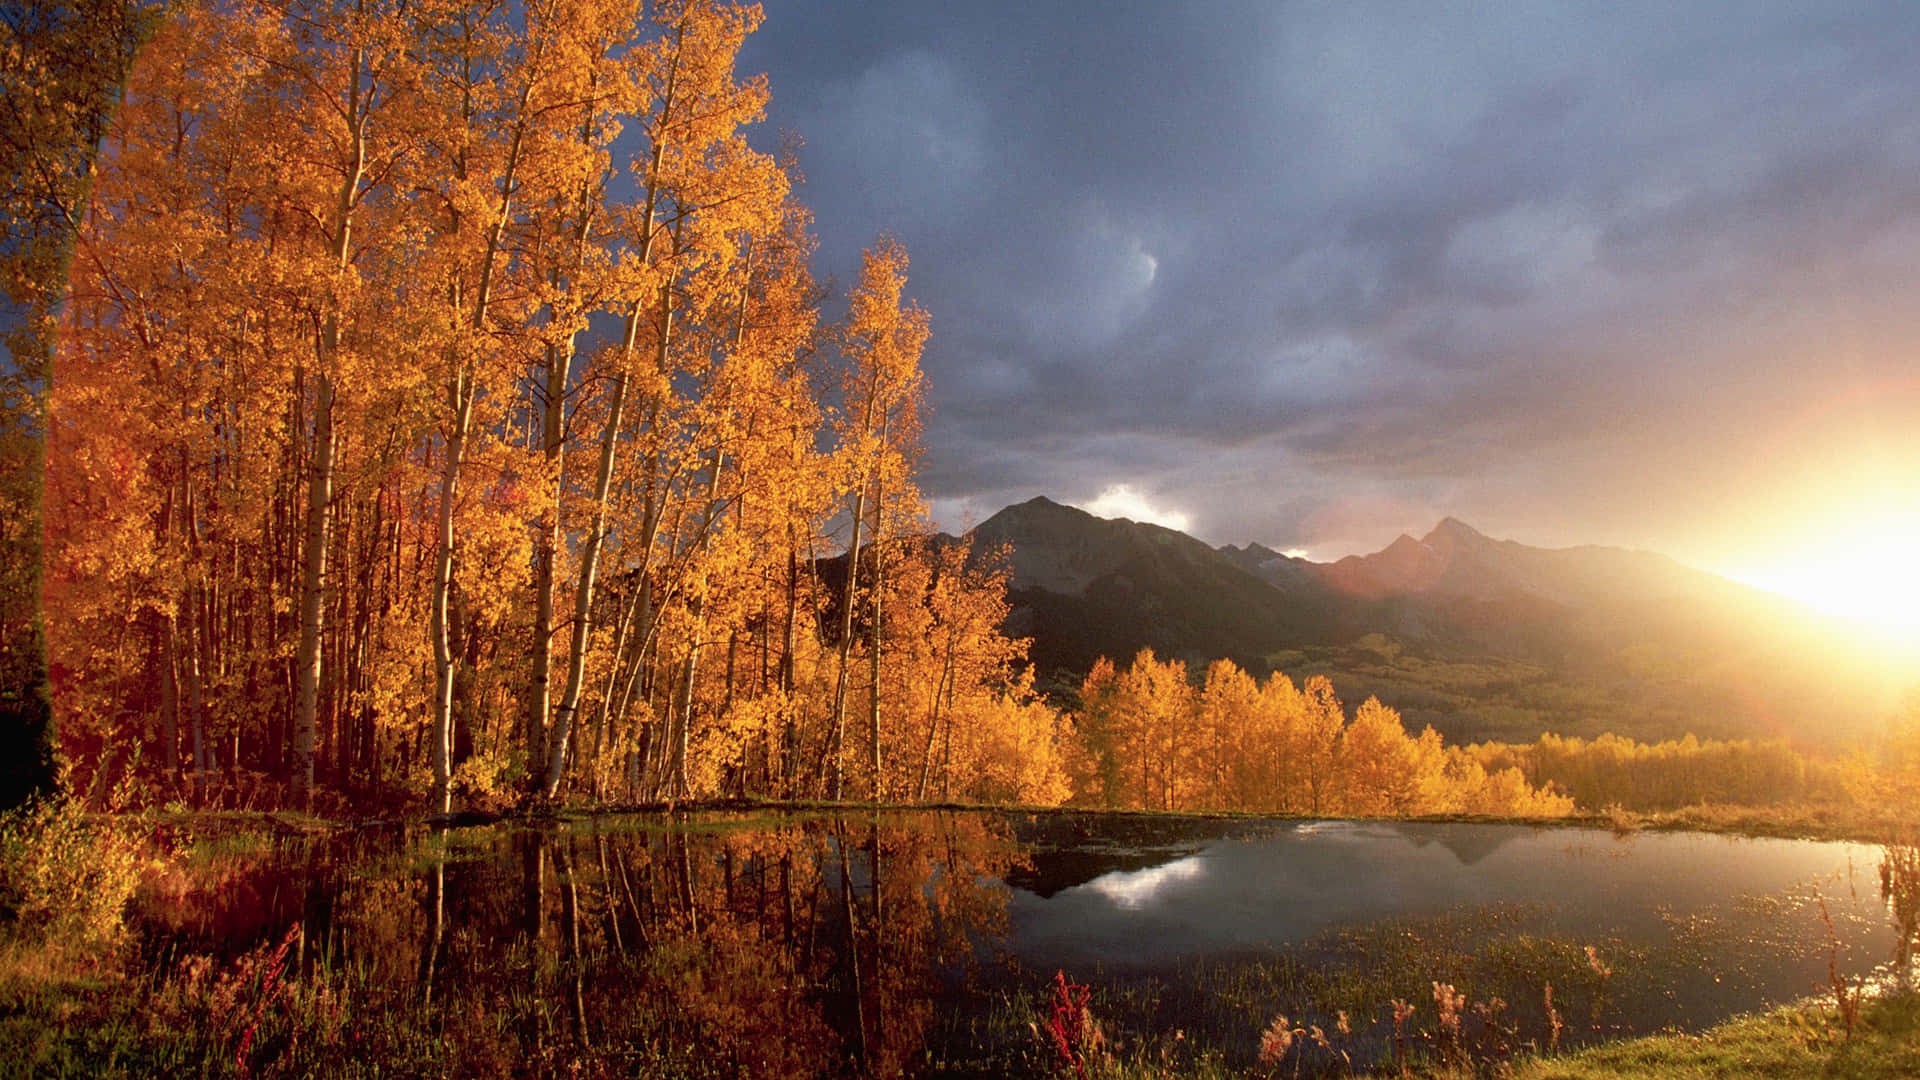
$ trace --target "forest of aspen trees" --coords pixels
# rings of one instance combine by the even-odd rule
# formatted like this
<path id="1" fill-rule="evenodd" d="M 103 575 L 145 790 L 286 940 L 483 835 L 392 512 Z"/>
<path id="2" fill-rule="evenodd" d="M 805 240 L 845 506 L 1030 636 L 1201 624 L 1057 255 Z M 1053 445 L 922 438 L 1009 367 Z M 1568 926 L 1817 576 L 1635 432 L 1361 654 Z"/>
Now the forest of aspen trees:
<path id="1" fill-rule="evenodd" d="M 739 797 L 988 802 L 1318 814 L 1565 814 L 1574 807 L 1846 797 L 1838 778 L 1780 744 L 1553 740 L 1530 746 L 1449 747 L 1371 699 L 1347 715 L 1325 679 L 1255 678 L 1222 660 L 1199 672 L 1144 652 L 1124 668 L 1102 660 L 1069 702 L 1035 694 L 1021 641 L 1008 638 L 1005 557 L 932 536 L 914 479 L 928 315 L 906 298 L 907 252 L 883 237 L 840 302 L 808 275 L 813 245 L 791 153 L 768 154 L 748 142 L 770 91 L 734 64 L 760 9 L 711 1 L 185 0 L 157 12 L 105 123 L 73 226 L 46 409 L 44 621 L 68 787 L 99 802 L 111 791 L 203 805 L 502 807 L 535 798 L 628 803 Z"/>
<path id="2" fill-rule="evenodd" d="M 1403 816 L 1433 814 L 1563 815 L 1573 811 L 1573 801 L 1560 793 L 1530 784 L 1517 761 L 1503 761 L 1491 770 L 1469 750 L 1447 747 L 1431 726 L 1410 737 L 1395 711 L 1370 698 L 1347 716 L 1324 675 L 1298 685 L 1278 671 L 1261 683 L 1228 660 L 1213 661 L 1197 686 L 1180 660 L 1162 661 L 1145 649 L 1123 670 L 1102 658 L 1084 682 L 1069 763 L 1076 800 L 1085 804 L 1173 811 L 1226 810 L 1319 816 Z"/>
<path id="3" fill-rule="evenodd" d="M 764 80 L 737 75 L 734 59 L 759 10 L 708 1 L 503 3 L 292 0 L 177 4 L 142 51 L 98 154 L 89 209 L 78 231 L 48 411 L 46 620 L 63 749 L 83 789 L 135 774 L 190 796 L 268 786 L 301 803 L 315 793 L 427 792 L 433 808 L 524 793 L 643 800 L 735 794 L 880 798 L 1034 796 L 1020 760 L 1056 733 L 1017 675 L 998 570 L 929 545 L 912 477 L 926 315 L 903 298 L 908 257 L 887 239 L 870 249 L 841 321 L 827 325 L 807 266 L 812 244 L 789 164 L 745 140 L 768 100 Z M 849 553 L 859 572 L 826 582 L 820 560 Z"/>

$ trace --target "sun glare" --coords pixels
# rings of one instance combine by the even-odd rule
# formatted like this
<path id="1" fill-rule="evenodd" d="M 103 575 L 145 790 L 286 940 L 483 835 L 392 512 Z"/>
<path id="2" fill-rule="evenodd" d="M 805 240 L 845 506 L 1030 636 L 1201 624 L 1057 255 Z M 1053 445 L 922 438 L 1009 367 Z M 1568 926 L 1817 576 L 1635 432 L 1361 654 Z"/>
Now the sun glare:
<path id="1" fill-rule="evenodd" d="M 1900 644 L 1920 648 L 1920 554 L 1920 509 L 1854 518 L 1767 559 L 1724 571 L 1728 577 L 1793 598 L 1819 611 L 1859 621 Z"/>

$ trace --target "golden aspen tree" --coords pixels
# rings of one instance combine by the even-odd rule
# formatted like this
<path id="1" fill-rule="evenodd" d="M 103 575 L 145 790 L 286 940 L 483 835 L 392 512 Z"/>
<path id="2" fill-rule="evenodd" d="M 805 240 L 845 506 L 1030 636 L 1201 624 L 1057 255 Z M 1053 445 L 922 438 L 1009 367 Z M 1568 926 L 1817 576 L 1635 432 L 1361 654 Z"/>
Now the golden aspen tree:
<path id="1" fill-rule="evenodd" d="M 779 209 L 772 233 L 747 233 L 729 285 L 714 293 L 721 316 L 732 303 L 732 317 L 690 322 L 681 342 L 700 342 L 714 360 L 697 373 L 702 404 L 686 411 L 705 473 L 692 480 L 700 501 L 681 565 L 657 599 L 651 578 L 622 574 L 612 646 L 603 680 L 591 752 L 597 762 L 603 745 L 630 756 L 637 746 L 629 716 L 649 652 L 660 647 L 655 601 L 698 592 L 708 636 L 726 638 L 726 662 L 702 709 L 715 716 L 755 699 L 731 725 L 751 725 L 763 774 L 780 762 L 783 782 L 791 782 L 797 734 L 797 656 L 811 629 L 801 561 L 827 493 L 814 443 L 820 412 L 804 367 L 816 317 L 816 297 L 804 264 L 812 248 L 803 211 L 789 203 Z M 700 676 L 697 656 L 681 651 L 679 669 Z M 661 559 L 650 552 L 639 554 L 639 565 L 659 565 Z M 659 465 L 660 455 L 640 454 L 641 463 Z M 699 694 L 693 677 L 681 682 Z M 637 561 L 622 552 L 620 564 Z"/>
<path id="2" fill-rule="evenodd" d="M 1447 748 L 1445 771 L 1447 790 L 1444 804 L 1430 807 L 1428 812 L 1450 812 L 1507 817 L 1556 817 L 1571 814 L 1575 806 L 1571 798 L 1545 787 L 1537 788 L 1531 785 L 1518 767 L 1510 766 L 1489 770 L 1469 749 Z"/>
<path id="3" fill-rule="evenodd" d="M 956 724 L 979 720 L 965 715 L 961 707 L 967 697 L 1024 698 L 1030 691 L 1017 675 L 1026 658 L 1027 641 L 1008 638 L 1002 630 L 1010 610 L 1006 584 L 1011 576 L 1010 555 L 1005 549 L 974 553 L 962 544 L 926 547 L 924 551 L 931 577 L 922 602 L 927 617 L 921 677 L 902 681 L 910 684 L 916 701 L 924 701 L 920 722 L 926 732 L 917 753 L 913 798 L 926 800 L 937 775 L 941 797 L 949 797 L 955 763 L 953 748 Z"/>
<path id="4" fill-rule="evenodd" d="M 1258 687 L 1249 724 L 1245 732 L 1240 766 L 1248 788 L 1249 808 L 1282 812 L 1303 812 L 1306 808 L 1306 799 L 1298 795 L 1295 789 L 1303 763 L 1295 759 L 1290 740 L 1302 721 L 1305 703 L 1298 690 L 1284 673 L 1275 671 Z"/>
<path id="5" fill-rule="evenodd" d="M 1051 806 L 1065 801 L 1070 789 L 1059 747 L 1061 716 L 1043 702 L 1004 692 L 980 702 L 972 712 L 961 736 L 971 744 L 958 765 L 952 787 L 967 799 L 977 802 Z"/>
<path id="6" fill-rule="evenodd" d="M 789 201 L 771 233 L 752 237 L 736 336 L 726 357 L 721 388 L 731 440 L 725 499 L 732 528 L 723 536 L 732 546 L 735 573 L 718 577 L 728 583 L 727 660 L 717 708 L 724 712 L 745 697 L 759 702 L 749 719 L 763 786 L 789 785 L 795 781 L 799 714 L 795 659 L 801 635 L 813 632 L 803 621 L 802 591 L 812 579 L 801 572 L 801 560 L 832 498 L 823 459 L 812 443 L 822 416 L 807 370 L 815 333 L 818 297 L 804 263 L 813 246 L 805 233 L 807 216 Z"/>
<path id="7" fill-rule="evenodd" d="M 1427 728 L 1427 737 L 1416 739 L 1407 736 L 1398 713 L 1371 697 L 1359 707 L 1341 737 L 1337 754 L 1339 805 L 1343 812 L 1372 816 L 1415 813 L 1423 811 L 1423 796 L 1431 792 L 1444 765 L 1437 735 Z"/>
<path id="8" fill-rule="evenodd" d="M 927 695 L 922 685 L 931 680 L 933 621 L 927 603 L 934 572 L 924 541 L 904 534 L 888 545 L 869 545 L 870 564 L 876 564 L 863 597 L 865 634 L 856 633 L 858 651 L 865 654 L 868 690 L 863 711 L 869 719 L 868 737 L 855 772 L 866 777 L 868 795 L 875 800 L 899 800 L 912 794 L 912 772 L 921 740 L 914 738 L 923 723 Z M 878 718 L 878 754 L 873 753 L 873 718 Z M 884 616 L 878 624 L 871 620 L 876 610 Z"/>
<path id="9" fill-rule="evenodd" d="M 435 687 L 427 725 L 434 786 L 429 806 L 442 815 L 451 810 L 452 718 L 455 656 L 448 614 L 454 586 L 454 517 L 479 379 L 478 337 L 488 329 L 488 313 L 527 139 L 527 107 L 538 73 L 502 71 L 509 61 L 489 54 L 485 10 L 459 12 L 444 65 L 453 85 L 440 93 L 449 98 L 444 139 L 448 160 L 430 165 L 447 186 L 436 221 L 434 251 L 440 258 L 431 276 L 443 278 L 445 318 L 438 358 L 445 408 L 440 436 L 444 449 L 435 531 L 429 634 L 434 660 Z M 503 118 L 510 132 L 496 179 L 491 172 L 486 134 Z M 518 96 L 517 108 L 486 99 L 502 90 Z M 537 33 L 538 22 L 529 11 L 529 29 Z"/>
<path id="10" fill-rule="evenodd" d="M 1296 765 L 1295 792 L 1302 811 L 1317 814 L 1329 810 L 1337 797 L 1336 754 L 1345 721 L 1341 705 L 1330 682 L 1325 676 L 1317 675 L 1307 679 L 1297 692 L 1297 699 L 1289 710 L 1291 719 L 1284 740 L 1288 759 Z"/>
<path id="11" fill-rule="evenodd" d="M 546 722 L 550 711 L 556 572 L 562 529 L 567 403 L 574 395 L 574 362 L 590 316 L 597 311 L 627 308 L 633 283 L 617 272 L 614 260 L 619 242 L 606 196 L 615 168 L 609 145 L 627 119 L 644 107 L 632 56 L 643 17 L 637 3 L 574 4 L 549 18 L 556 79 L 566 79 L 562 99 L 547 104 L 555 119 L 547 198 L 527 200 L 530 221 L 524 242 L 532 268 L 527 285 L 545 319 L 535 329 L 535 356 L 543 377 L 528 382 L 533 399 L 527 407 L 539 417 L 539 445 L 544 467 L 537 486 L 538 523 L 533 573 L 533 641 L 520 736 L 530 780 L 544 780 Z"/>
<path id="12" fill-rule="evenodd" d="M 435 802 L 441 813 L 450 809 L 454 731 L 455 643 L 449 621 L 456 566 L 455 516 L 470 439 L 488 440 L 493 424 L 474 429 L 475 408 L 514 399 L 519 360 L 503 343 L 538 344 L 538 336 L 527 332 L 539 306 L 540 271 L 518 254 L 532 245 L 521 242 L 529 209 L 583 199 L 604 169 L 590 138 L 583 143 L 577 132 L 595 129 L 596 94 L 613 95 L 604 52 L 614 40 L 604 7 L 565 0 L 536 1 L 517 11 L 456 8 L 431 67 L 439 137 L 428 140 L 433 152 L 421 156 L 428 189 L 436 192 L 429 249 L 435 277 L 443 282 L 444 325 L 437 351 L 443 398 L 440 439 L 443 446 L 430 626 L 436 688 L 429 731 Z"/>
<path id="13" fill-rule="evenodd" d="M 1409 813 L 1430 814 L 1458 812 L 1463 793 L 1447 774 L 1448 750 L 1440 733 L 1431 724 L 1423 727 L 1419 735 L 1410 737 L 1410 772 L 1413 778 Z"/>
<path id="14" fill-rule="evenodd" d="M 280 286 L 274 269 L 264 268 L 263 234 L 272 228 L 245 169 L 250 126 L 245 93 L 272 41 L 246 22 L 188 6 L 161 30 L 151 60 L 137 68 L 109 140 L 92 212 L 80 233 L 69 338 L 59 360 L 72 384 L 55 397 L 60 513 L 48 523 L 66 578 L 49 594 L 82 651 L 101 607 L 82 597 L 78 577 L 97 587 L 107 565 L 139 571 L 112 584 L 149 613 L 152 659 L 128 670 L 154 670 L 161 716 L 160 755 L 167 787 L 178 774 L 179 737 L 190 739 L 195 794 L 203 793 L 212 761 L 212 720 L 218 713 L 225 735 L 225 766 L 237 766 L 240 716 L 227 683 L 248 657 L 225 637 L 235 622 L 234 579 L 249 538 L 263 439 L 256 422 L 277 410 L 259 341 Z M 88 468 L 106 452 L 133 466 L 97 506 L 75 498 L 77 484 L 93 488 L 102 477 Z M 106 523 L 149 522 L 146 537 Z M 88 565 L 105 543 L 114 548 L 113 562 Z M 69 672 L 107 669 L 67 656 Z"/>
<path id="15" fill-rule="evenodd" d="M 308 448 L 299 565 L 299 637 L 294 659 L 293 778 L 295 801 L 307 801 L 313 788 L 322 673 L 322 647 L 332 539 L 330 528 L 339 440 L 334 426 L 339 383 L 353 380 L 370 359 L 360 320 L 367 318 L 360 278 L 367 246 L 391 239 L 365 220 L 369 206 L 392 195 L 388 182 L 410 148 L 406 112 L 413 107 L 408 13 L 375 0 L 352 0 L 351 6 L 326 0 L 294 0 L 286 5 L 276 51 L 267 64 L 274 77 L 268 93 L 292 109 L 281 132 L 283 166 L 275 195 L 311 224 L 298 237 L 311 298 L 308 314 L 315 331 L 310 355 L 300 370 L 301 381 L 311 386 L 310 416 L 304 436 Z"/>
<path id="16" fill-rule="evenodd" d="M 556 798 L 571 768 L 631 798 L 821 789 L 916 798 L 1017 790 L 1044 799 L 1060 759 L 1053 722 L 1018 671 L 1022 648 L 1004 637 L 1004 572 L 924 542 L 923 506 L 910 478 L 926 315 L 902 299 L 907 257 L 891 242 L 871 253 L 840 341 L 837 409 L 824 407 L 809 224 L 782 165 L 741 138 L 765 108 L 765 83 L 732 72 L 757 8 L 679 0 L 640 13 L 632 1 L 291 0 L 273 4 L 184 3 L 170 13 L 167 44 L 137 73 L 102 166 L 97 213 L 82 234 L 62 363 L 76 376 L 52 401 L 48 602 L 67 615 L 58 645 L 80 753 L 105 777 L 109 746 L 158 764 L 163 789 L 185 776 L 211 801 L 276 776 L 303 802 L 318 792 L 424 795 L 431 810 L 502 797 L 516 770 Z M 848 537 L 847 579 L 830 600 L 816 572 L 835 520 Z M 1191 766 L 1176 763 L 1159 778 L 1162 800 L 1183 799 Z M 848 713 L 863 717 L 864 753 L 846 761 Z M 618 317 L 617 339 L 588 345 L 590 319 Z M 616 163 L 637 181 L 626 203 L 610 199 Z"/>
<path id="17" fill-rule="evenodd" d="M 723 634 L 732 643 L 731 619 L 754 552 L 737 516 L 748 453 L 747 443 L 761 397 L 774 373 L 763 350 L 778 341 L 747 333 L 760 299 L 753 268 L 757 241 L 781 227 L 786 177 L 771 158 L 733 146 L 703 178 L 708 192 L 688 191 L 703 208 L 689 230 L 690 247 L 704 256 L 688 264 L 681 308 L 688 315 L 680 370 L 694 388 L 687 407 L 689 481 L 678 579 L 687 632 L 680 645 L 675 684 L 679 692 L 670 712 L 676 792 L 689 789 L 685 774 L 697 752 L 701 769 L 715 778 L 739 777 L 745 734 L 727 722 L 728 668 L 710 673 L 703 663 Z M 737 663 L 737 648 L 726 659 Z"/>
<path id="18" fill-rule="evenodd" d="M 1004 553 L 983 552 L 976 560 L 965 544 L 924 537 L 903 536 L 872 554 L 887 558 L 885 571 L 870 583 L 886 616 L 867 648 L 868 659 L 879 657 L 878 679 L 869 679 L 878 708 L 881 755 L 877 789 L 884 799 L 923 799 L 934 789 L 944 798 L 968 788 L 982 765 L 980 753 L 999 723 L 1023 724 L 1016 707 L 1029 703 L 1033 693 L 1016 669 L 1025 653 L 1025 643 L 1007 638 L 999 629 L 1007 614 Z M 1018 746 L 1017 738 L 995 745 Z"/>
<path id="19" fill-rule="evenodd" d="M 840 639 L 833 700 L 829 796 L 838 799 L 844 794 L 844 741 L 863 531 L 872 517 L 875 575 L 883 565 L 880 545 L 888 528 L 903 518 L 919 516 L 918 496 L 908 479 L 908 449 L 917 435 L 921 379 L 919 357 L 928 335 L 927 314 L 915 304 L 902 302 L 908 261 L 904 247 L 890 238 L 865 251 L 861 276 L 851 294 L 848 320 L 841 337 L 846 362 L 838 427 L 842 475 L 849 499 L 846 581 L 840 612 Z M 878 654 L 883 611 L 875 605 L 870 614 L 869 770 L 877 785 L 879 774 Z M 883 596 L 876 581 L 869 598 Z"/>
<path id="20" fill-rule="evenodd" d="M 1125 763 L 1122 728 L 1120 675 L 1112 661 L 1102 655 L 1095 663 L 1078 688 L 1079 705 L 1072 715 L 1074 734 L 1068 760 L 1068 769 L 1073 791 L 1072 799 L 1076 804 L 1116 808 L 1122 805 L 1122 791 Z"/>
<path id="21" fill-rule="evenodd" d="M 1079 803 L 1143 806 L 1161 809 L 1204 808 L 1317 814 L 1348 813 L 1379 816 L 1456 812 L 1556 815 L 1570 811 L 1571 801 L 1551 791 L 1532 787 L 1518 768 L 1505 764 L 1491 773 L 1479 758 L 1494 759 L 1484 748 L 1450 749 L 1431 726 L 1410 738 L 1396 712 L 1370 697 L 1348 722 L 1328 680 L 1312 676 L 1300 690 L 1281 672 L 1258 685 L 1229 660 L 1214 661 L 1198 691 L 1187 683 L 1181 663 L 1163 662 L 1144 649 L 1124 672 L 1102 658 L 1082 686 L 1080 708 L 1062 756 L 1073 799 Z"/>
<path id="22" fill-rule="evenodd" d="M 65 355 L 59 357 L 61 382 L 48 402 L 55 439 L 48 479 L 49 515 L 45 530 L 53 553 L 47 600 L 56 615 L 52 644 L 57 665 L 72 672 L 91 672 L 106 667 L 75 656 L 103 631 L 126 638 L 127 626 L 110 632 L 97 597 L 83 594 L 82 588 L 103 585 L 151 604 L 150 624 L 174 629 L 175 591 L 159 560 L 173 522 L 162 520 L 157 493 L 171 485 L 151 475 L 153 460 L 163 455 L 161 431 L 173 365 L 150 350 L 143 356 L 139 340 L 168 335 L 173 327 L 151 327 L 144 311 L 170 283 L 168 273 L 149 256 L 109 262 L 95 258 L 94 251 L 168 213 L 171 200 L 162 195 L 151 210 L 122 182 L 114 153 L 130 128 L 140 126 L 144 87 L 135 82 L 132 109 L 123 108 L 112 131 L 106 133 L 107 167 L 93 189 L 101 208 L 78 226 L 79 260 L 72 278 Z M 87 735 L 106 741 L 108 721 L 87 722 L 99 715 L 89 693 L 69 677 L 62 696 L 82 707 L 69 711 L 68 738 L 80 736 L 82 726 L 96 728 Z M 174 735 L 179 712 L 171 676 L 175 666 L 169 653 L 158 680 L 167 735 Z M 112 396 L 116 392 L 137 398 L 131 424 L 119 425 Z M 169 784 L 177 770 L 177 737 L 164 740 Z M 82 507 L 101 514 L 94 531 L 81 526 Z M 112 471 L 97 472 L 97 463 L 114 462 Z M 156 628 L 154 653 L 160 653 L 162 633 Z"/>
<path id="23" fill-rule="evenodd" d="M 1184 661 L 1159 661 L 1151 648 L 1143 648 L 1123 672 L 1102 658 L 1081 687 L 1081 707 L 1076 718 L 1082 750 L 1070 764 L 1077 800 L 1090 801 L 1096 797 L 1107 806 L 1178 809 L 1188 796 L 1188 775 L 1179 762 L 1192 742 L 1196 696 L 1188 681 Z"/>
<path id="24" fill-rule="evenodd" d="M 812 335 L 813 318 L 797 305 L 813 294 L 804 273 L 794 274 L 791 215 L 781 206 L 767 206 L 773 213 L 754 222 L 741 243 L 743 257 L 729 267 L 710 262 L 709 282 L 689 295 L 689 308 L 701 293 L 717 297 L 714 312 L 733 305 L 733 317 L 696 320 L 682 340 L 712 358 L 708 365 L 688 364 L 688 373 L 699 385 L 693 438 L 697 461 L 682 595 L 691 637 L 680 649 L 677 714 L 688 721 L 700 770 L 717 784 L 743 794 L 757 765 L 763 779 L 773 767 L 775 726 L 791 723 L 794 704 L 789 687 L 764 703 L 772 668 L 762 659 L 758 678 L 743 671 L 755 636 L 752 621 L 769 615 L 778 564 L 794 562 L 787 538 L 794 526 L 790 508 L 806 499 L 818 505 L 820 484 L 796 469 L 818 459 L 789 456 L 800 420 L 809 438 L 820 416 L 798 363 Z M 716 650 L 711 668 L 701 662 L 707 648 Z"/>
<path id="25" fill-rule="evenodd" d="M 1134 699 L 1138 718 L 1135 740 L 1142 781 L 1140 805 L 1152 809 L 1177 810 L 1183 808 L 1186 795 L 1185 759 L 1191 739 L 1194 695 L 1183 660 L 1157 661 L 1149 650 L 1143 650 L 1127 674 L 1127 684 Z"/>
<path id="26" fill-rule="evenodd" d="M 383 669 L 405 679 L 404 661 L 372 646 L 373 625 L 408 605 L 377 604 L 367 592 L 402 584 L 375 564 L 396 568 L 401 553 L 385 539 L 405 516 L 390 472 L 411 440 L 406 397 L 424 358 L 414 343 L 430 333 L 415 285 L 425 265 L 407 243 L 415 160 L 427 117 L 414 67 L 420 22 L 360 8 L 338 20 L 332 8 L 182 7 L 137 76 L 108 191 L 116 208 L 99 229 L 96 282 L 141 273 L 143 251 L 160 251 L 172 284 L 143 290 L 112 286 L 123 301 L 137 298 L 138 317 L 107 320 L 115 332 L 139 330 L 169 401 L 151 410 L 122 399 L 116 413 L 171 420 L 149 455 L 159 479 L 167 566 L 178 566 L 182 592 L 167 606 L 166 646 L 156 650 L 167 727 L 184 711 L 194 729 L 217 726 L 227 780 L 235 781 L 242 753 L 273 771 L 294 742 L 294 784 L 304 800 L 324 748 L 336 777 L 377 757 L 361 735 Z M 201 773 L 214 757 L 204 736 L 194 753 Z M 163 735 L 165 758 L 177 744 Z"/>
<path id="27" fill-rule="evenodd" d="M 1258 753 L 1250 752 L 1260 738 L 1260 693 L 1257 683 L 1230 660 L 1220 659 L 1209 664 L 1197 704 L 1196 743 L 1199 750 L 1195 781 L 1195 804 L 1216 809 L 1255 809 L 1264 794 L 1257 775 Z"/>
<path id="28" fill-rule="evenodd" d="M 676 350 L 674 327 L 686 289 L 698 294 L 706 278 L 739 256 L 737 241 L 744 215 L 774 213 L 785 197 L 784 179 L 768 158 L 747 149 L 739 129 L 760 118 L 767 97 L 763 80 L 735 81 L 733 67 L 741 42 L 759 23 L 758 9 L 687 0 L 654 11 L 662 36 L 638 54 L 651 107 L 642 125 L 648 142 L 633 166 L 642 179 L 641 205 L 626 219 L 627 264 L 637 280 L 601 442 L 588 526 L 575 583 L 566 683 L 551 726 L 543 787 L 550 798 L 556 794 L 565 771 L 584 682 L 591 635 L 598 561 L 607 531 L 607 516 L 625 398 L 630 380 L 640 375 L 639 421 L 645 428 L 639 445 L 643 478 L 637 536 L 641 588 L 639 637 L 643 654 L 654 641 L 652 602 L 648 582 L 653 568 L 655 539 L 666 520 L 669 488 L 693 470 L 676 425 L 683 402 L 676 400 L 674 380 L 678 358 L 691 350 Z M 685 770 L 690 720 L 685 699 L 669 716 L 668 769 L 676 797 L 686 796 Z M 634 372 L 641 329 L 651 333 L 652 371 Z M 688 302 L 696 317 L 728 309 L 696 296 Z"/>

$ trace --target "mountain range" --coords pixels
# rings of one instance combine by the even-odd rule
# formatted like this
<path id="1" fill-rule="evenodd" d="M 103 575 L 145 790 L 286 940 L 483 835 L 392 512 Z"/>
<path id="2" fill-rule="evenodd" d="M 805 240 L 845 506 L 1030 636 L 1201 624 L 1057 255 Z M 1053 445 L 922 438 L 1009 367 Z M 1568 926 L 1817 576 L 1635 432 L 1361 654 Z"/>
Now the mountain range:
<path id="1" fill-rule="evenodd" d="M 1489 537 L 1450 517 L 1419 539 L 1404 534 L 1378 552 L 1320 564 L 1255 545 L 1215 547 L 1168 527 L 1095 516 L 1041 497 L 1001 510 L 966 534 L 975 552 L 1005 547 L 1011 564 L 1009 630 L 1027 638 L 1041 687 L 1067 696 L 1101 655 L 1124 665 L 1143 646 L 1197 668 L 1223 657 L 1258 675 L 1280 670 L 1297 680 L 1324 673 L 1348 702 L 1374 695 L 1400 710 L 1412 729 L 1429 722 L 1451 739 L 1532 739 L 1544 731 L 1592 736 L 1608 731 L 1639 738 L 1765 736 L 1828 744 L 1866 733 L 1892 708 L 1904 684 L 1920 677 L 1910 662 L 1879 649 L 1846 625 L 1792 601 L 1644 551 L 1597 546 L 1545 549 Z"/>

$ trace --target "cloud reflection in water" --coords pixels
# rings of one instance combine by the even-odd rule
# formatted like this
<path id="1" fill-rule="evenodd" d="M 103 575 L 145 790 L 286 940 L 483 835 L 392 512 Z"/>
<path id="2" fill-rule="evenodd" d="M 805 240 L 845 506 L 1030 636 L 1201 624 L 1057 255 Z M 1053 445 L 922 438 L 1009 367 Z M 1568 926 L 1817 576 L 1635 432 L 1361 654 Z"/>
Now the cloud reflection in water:
<path id="1" fill-rule="evenodd" d="M 1162 865 L 1134 871 L 1116 871 L 1101 876 L 1087 883 L 1085 887 L 1106 897 L 1120 908 L 1139 909 L 1159 899 L 1161 893 L 1172 887 L 1199 879 L 1206 872 L 1203 858 L 1195 855 Z"/>

